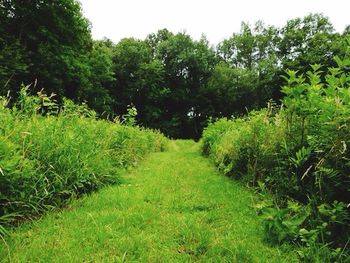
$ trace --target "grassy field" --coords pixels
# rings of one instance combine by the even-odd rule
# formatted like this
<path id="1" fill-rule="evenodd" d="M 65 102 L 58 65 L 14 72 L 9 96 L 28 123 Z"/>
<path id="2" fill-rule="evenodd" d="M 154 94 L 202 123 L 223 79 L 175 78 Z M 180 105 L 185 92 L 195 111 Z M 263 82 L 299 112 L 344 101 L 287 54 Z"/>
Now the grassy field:
<path id="1" fill-rule="evenodd" d="M 42 219 L 25 224 L 15 230 L 0 245 L 0 259 L 5 262 L 298 262 L 292 250 L 288 252 L 288 247 L 272 247 L 264 241 L 264 232 L 262 223 L 252 208 L 254 195 L 237 183 L 217 173 L 213 165 L 199 153 L 198 145 L 191 141 L 174 141 L 168 152 L 153 153 L 134 170 L 125 171 L 122 177 L 124 182 L 121 186 L 106 187 L 98 192 L 71 203 L 66 209 L 46 215 Z"/>

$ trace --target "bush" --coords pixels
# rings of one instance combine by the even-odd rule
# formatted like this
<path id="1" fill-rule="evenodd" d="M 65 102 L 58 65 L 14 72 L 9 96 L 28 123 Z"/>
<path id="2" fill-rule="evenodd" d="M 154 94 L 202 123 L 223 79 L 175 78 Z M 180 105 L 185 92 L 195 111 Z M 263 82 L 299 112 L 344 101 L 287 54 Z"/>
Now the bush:
<path id="1" fill-rule="evenodd" d="M 280 138 L 283 137 L 284 128 L 281 124 L 280 115 L 273 115 L 271 109 L 251 112 L 247 117 L 243 118 L 230 120 L 222 119 L 208 126 L 203 133 L 202 144 L 203 153 L 209 155 L 214 161 L 220 170 L 226 175 L 232 176 L 237 179 L 241 179 L 252 186 L 256 186 L 258 181 L 267 173 L 273 164 L 274 157 Z"/>
<path id="2" fill-rule="evenodd" d="M 311 248 L 319 247 L 323 252 L 326 247 L 338 248 L 331 253 L 333 258 L 342 258 L 349 249 L 350 229 L 349 203 L 350 197 L 350 182 L 349 178 L 350 164 L 350 103 L 350 75 L 348 71 L 350 61 L 337 58 L 338 68 L 331 68 L 323 81 L 321 78 L 320 65 L 314 65 L 306 77 L 288 70 L 287 85 L 281 89 L 286 95 L 281 108 L 269 107 L 260 111 L 252 112 L 245 118 L 230 120 L 223 119 L 208 126 L 203 133 L 203 153 L 210 156 L 225 174 L 238 178 L 252 186 L 257 186 L 272 193 L 275 200 L 274 204 L 262 205 L 259 210 L 265 215 L 269 237 L 277 242 L 290 241 L 304 243 L 310 250 L 301 253 L 306 259 L 310 256 Z M 291 209 L 289 199 L 294 204 L 302 205 L 301 209 Z"/>
<path id="3" fill-rule="evenodd" d="M 26 88 L 22 88 L 18 102 L 11 109 L 7 107 L 8 100 L 0 97 L 0 224 L 7 225 L 39 214 L 46 210 L 64 205 L 70 199 L 96 190 L 107 184 L 119 183 L 118 170 L 135 164 L 149 152 L 164 150 L 167 142 L 165 137 L 157 132 L 136 127 L 126 126 L 119 123 L 96 119 L 94 112 L 83 105 L 77 105 L 66 99 L 60 112 L 54 101 L 43 93 L 39 93 L 39 96 L 29 96 Z M 4 231 L 4 227 L 0 227 L 0 234 Z"/>

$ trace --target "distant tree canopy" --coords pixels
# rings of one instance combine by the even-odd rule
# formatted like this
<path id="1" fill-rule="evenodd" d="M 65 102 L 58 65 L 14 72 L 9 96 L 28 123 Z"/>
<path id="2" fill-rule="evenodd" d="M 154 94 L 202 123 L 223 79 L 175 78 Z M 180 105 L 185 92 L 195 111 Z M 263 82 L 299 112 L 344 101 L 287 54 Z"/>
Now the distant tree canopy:
<path id="1" fill-rule="evenodd" d="M 198 42 L 185 33 L 173 33 L 165 29 L 151 34 L 144 40 L 130 38 L 114 43 L 108 39 L 96 41 L 92 40 L 89 21 L 82 16 L 80 4 L 74 0 L 49 1 L 45 0 L 24 1 L 20 0 L 2 0 L 0 6 L 0 96 L 10 91 L 15 96 L 21 84 L 36 83 L 32 86 L 33 92 L 43 89 L 57 94 L 59 100 L 65 96 L 80 103 L 84 101 L 102 117 L 111 117 L 126 114 L 128 107 L 135 106 L 138 111 L 137 120 L 139 124 L 147 127 L 159 129 L 169 136 L 177 138 L 198 138 L 209 118 L 226 117 L 245 114 L 249 110 L 262 107 L 271 99 L 278 101 L 282 96 L 279 89 L 283 82 L 282 76 L 286 69 L 297 70 L 301 73 L 306 73 L 310 68 L 310 64 L 321 64 L 325 67 L 333 66 L 333 57 L 337 55 L 341 56 L 345 51 L 344 38 L 350 35 L 349 25 L 342 34 L 335 32 L 328 18 L 318 14 L 312 14 L 305 17 L 289 20 L 284 27 L 278 28 L 258 22 L 254 26 L 242 22 L 241 31 L 218 44 L 214 49 L 203 36 Z"/>

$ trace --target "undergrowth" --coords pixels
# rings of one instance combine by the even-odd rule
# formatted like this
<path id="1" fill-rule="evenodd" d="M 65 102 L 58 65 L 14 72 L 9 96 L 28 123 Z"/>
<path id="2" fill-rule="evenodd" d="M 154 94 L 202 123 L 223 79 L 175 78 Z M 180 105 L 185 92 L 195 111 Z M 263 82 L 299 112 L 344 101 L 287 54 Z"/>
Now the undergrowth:
<path id="1" fill-rule="evenodd" d="M 65 209 L 48 213 L 45 217 L 22 225 L 11 232 L 5 243 L 0 241 L 0 262 L 151 262 L 174 262 L 178 263 L 199 262 L 232 262 L 287 263 L 299 262 L 290 245 L 272 246 L 263 241 L 264 226 L 252 208 L 254 194 L 240 185 L 216 173 L 211 163 L 200 155 L 197 144 L 189 140 L 172 140 L 170 149 L 166 152 L 150 154 L 148 158 L 134 169 L 124 171 L 120 175 L 123 179 L 123 184 L 116 187 L 106 187 L 98 192 L 74 201 Z"/>
<path id="2" fill-rule="evenodd" d="M 119 182 L 118 171 L 130 165 L 134 165 L 149 152 L 165 150 L 167 139 L 161 134 L 155 131 L 144 129 L 137 126 L 124 125 L 117 121 L 113 122 L 97 119 L 95 112 L 89 109 L 84 105 L 77 105 L 67 99 L 60 108 L 53 98 L 40 91 L 35 97 L 28 94 L 29 87 L 23 87 L 16 102 L 9 106 L 10 98 L 0 97 L 0 236 L 6 233 L 5 227 L 14 224 L 65 204 L 71 199 L 96 190 L 107 184 L 114 184 Z M 134 116 L 126 116 L 127 120 Z"/>
<path id="3" fill-rule="evenodd" d="M 323 80 L 319 65 L 314 65 L 305 77 L 293 71 L 288 71 L 287 84 L 282 89 L 285 95 L 282 106 L 278 107 L 271 102 L 266 109 L 251 112 L 247 117 L 229 120 L 223 119 L 209 125 L 204 132 L 202 140 L 202 152 L 211 157 L 222 172 L 227 175 L 240 180 L 273 198 L 273 200 L 267 198 L 256 206 L 266 221 L 267 238 L 273 243 L 291 242 L 300 245 L 299 255 L 302 260 L 308 262 L 349 262 L 350 218 L 349 210 L 350 190 L 350 148 L 350 76 L 349 72 L 350 60 L 335 58 L 338 68 L 330 68 Z"/>

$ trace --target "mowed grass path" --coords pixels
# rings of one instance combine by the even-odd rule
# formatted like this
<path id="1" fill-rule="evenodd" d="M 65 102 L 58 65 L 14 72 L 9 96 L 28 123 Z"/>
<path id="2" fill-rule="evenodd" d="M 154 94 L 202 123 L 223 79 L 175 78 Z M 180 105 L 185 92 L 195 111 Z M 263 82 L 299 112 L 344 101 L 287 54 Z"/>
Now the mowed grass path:
<path id="1" fill-rule="evenodd" d="M 190 141 L 174 141 L 172 145 L 172 151 L 152 154 L 135 169 L 124 173 L 124 184 L 106 188 L 96 193 L 76 201 L 62 211 L 50 213 L 39 220 L 23 225 L 12 232 L 10 237 L 6 239 L 6 245 L 0 241 L 0 260 L 7 262 L 297 262 L 294 253 L 276 247 L 272 247 L 263 241 L 264 233 L 262 223 L 252 207 L 253 197 L 249 191 L 230 179 L 218 174 L 212 164 L 200 155 L 198 145 Z"/>

